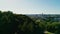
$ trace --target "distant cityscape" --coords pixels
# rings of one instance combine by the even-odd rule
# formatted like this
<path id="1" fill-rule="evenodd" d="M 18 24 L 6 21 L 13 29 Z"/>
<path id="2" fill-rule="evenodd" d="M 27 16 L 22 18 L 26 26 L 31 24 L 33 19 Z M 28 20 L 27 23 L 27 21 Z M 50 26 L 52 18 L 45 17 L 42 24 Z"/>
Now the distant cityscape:
<path id="1" fill-rule="evenodd" d="M 47 19 L 48 18 L 52 20 L 56 21 L 60 21 L 60 14 L 29 14 L 26 16 L 33 17 L 38 19 L 42 18 L 43 19 Z M 49 17 L 50 17 L 51 18 L 49 18 Z"/>

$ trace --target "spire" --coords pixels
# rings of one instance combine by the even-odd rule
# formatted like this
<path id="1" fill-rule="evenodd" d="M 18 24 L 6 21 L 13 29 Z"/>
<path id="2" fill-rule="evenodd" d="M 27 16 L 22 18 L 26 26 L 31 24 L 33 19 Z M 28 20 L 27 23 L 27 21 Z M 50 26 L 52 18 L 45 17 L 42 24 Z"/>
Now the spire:
<path id="1" fill-rule="evenodd" d="M 42 11 L 42 15 L 43 17 L 43 13 Z"/>

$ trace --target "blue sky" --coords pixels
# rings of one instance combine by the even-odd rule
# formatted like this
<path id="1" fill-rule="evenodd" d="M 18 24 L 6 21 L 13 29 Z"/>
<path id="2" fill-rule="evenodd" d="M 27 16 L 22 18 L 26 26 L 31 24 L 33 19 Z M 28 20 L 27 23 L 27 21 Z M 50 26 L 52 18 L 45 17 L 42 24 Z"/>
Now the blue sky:
<path id="1" fill-rule="evenodd" d="M 4 11 L 8 11 L 9 10 L 15 12 L 13 13 L 24 14 L 42 14 L 40 13 L 49 14 L 60 14 L 60 0 L 0 0 L 0 10 Z"/>

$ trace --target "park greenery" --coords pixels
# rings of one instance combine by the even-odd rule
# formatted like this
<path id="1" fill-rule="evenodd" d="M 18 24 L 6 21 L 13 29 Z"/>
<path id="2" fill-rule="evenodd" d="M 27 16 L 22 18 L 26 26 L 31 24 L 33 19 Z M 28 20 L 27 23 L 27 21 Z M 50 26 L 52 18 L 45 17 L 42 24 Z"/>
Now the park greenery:
<path id="1" fill-rule="evenodd" d="M 53 17 L 49 17 L 46 19 L 39 18 L 41 19 L 30 18 L 29 16 L 21 14 L 14 14 L 14 13 L 10 11 L 4 12 L 0 11 L 0 34 L 45 34 L 47 30 L 47 34 L 52 34 L 50 33 L 55 34 L 60 34 L 60 21 L 55 22 L 50 19 L 50 18 L 54 18 Z M 34 16 L 33 15 L 33 17 L 34 17 Z"/>

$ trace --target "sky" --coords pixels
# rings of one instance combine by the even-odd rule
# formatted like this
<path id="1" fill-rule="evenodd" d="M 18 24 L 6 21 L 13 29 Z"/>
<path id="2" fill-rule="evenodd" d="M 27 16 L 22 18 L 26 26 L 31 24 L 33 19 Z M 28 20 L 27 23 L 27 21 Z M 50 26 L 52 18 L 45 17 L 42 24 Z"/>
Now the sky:
<path id="1" fill-rule="evenodd" d="M 3 11 L 12 11 L 13 13 L 22 14 L 43 14 L 41 13 L 46 14 L 60 14 L 60 0 L 0 0 L 0 10 Z"/>

